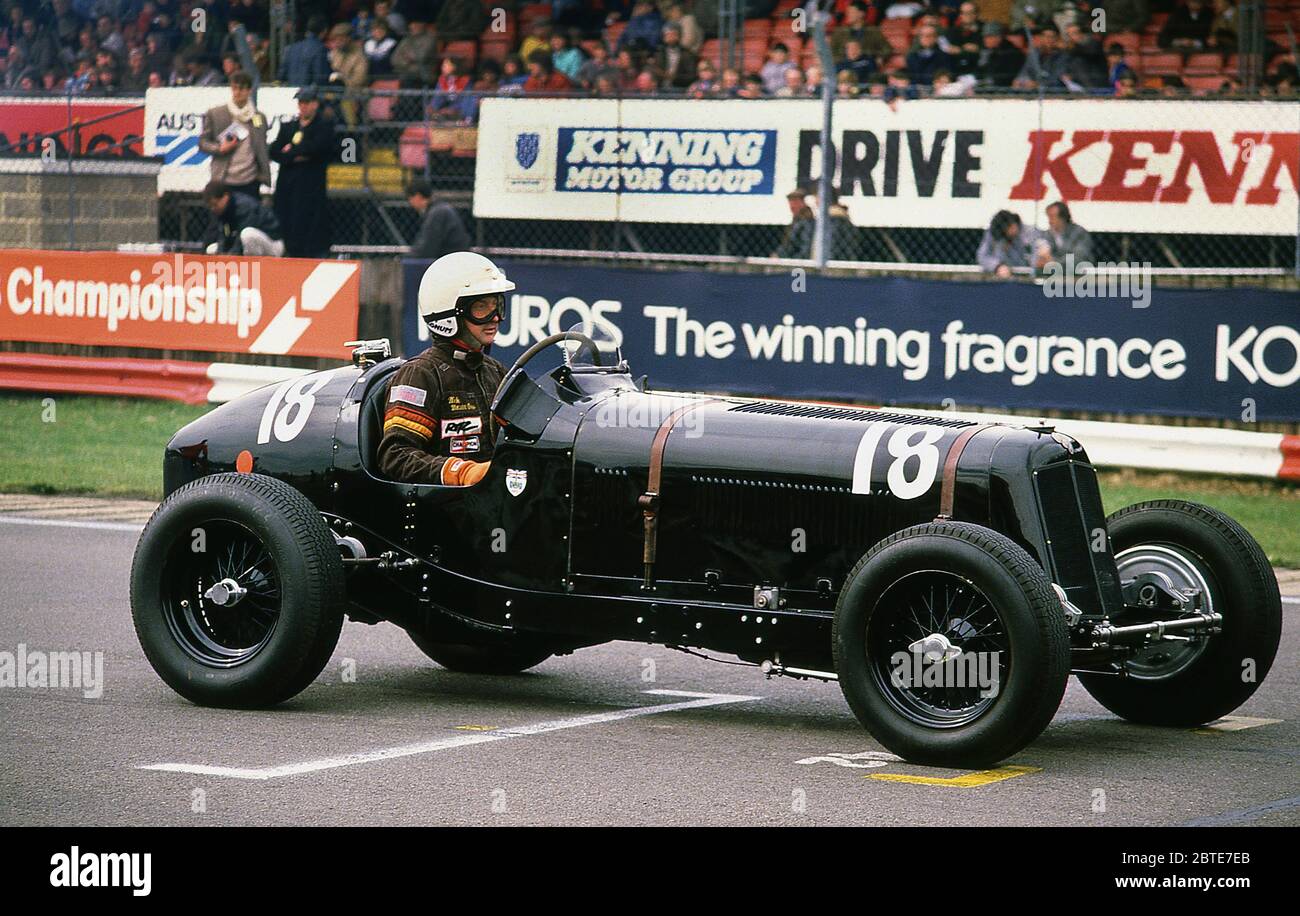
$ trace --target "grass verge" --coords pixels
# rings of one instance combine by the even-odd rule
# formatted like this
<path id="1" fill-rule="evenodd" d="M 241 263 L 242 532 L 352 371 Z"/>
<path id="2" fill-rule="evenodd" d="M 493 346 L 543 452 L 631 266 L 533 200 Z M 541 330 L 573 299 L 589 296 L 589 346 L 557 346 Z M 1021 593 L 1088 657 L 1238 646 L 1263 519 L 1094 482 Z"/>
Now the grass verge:
<path id="1" fill-rule="evenodd" d="M 66 493 L 161 498 L 161 452 L 174 431 L 211 408 L 158 400 L 60 396 L 49 400 L 38 396 L 0 395 L 0 492 Z M 1271 481 L 1123 470 L 1101 472 L 1100 483 L 1107 513 L 1142 500 L 1177 498 L 1204 503 L 1226 512 L 1248 529 L 1260 542 L 1274 565 L 1300 568 L 1300 486 Z"/>

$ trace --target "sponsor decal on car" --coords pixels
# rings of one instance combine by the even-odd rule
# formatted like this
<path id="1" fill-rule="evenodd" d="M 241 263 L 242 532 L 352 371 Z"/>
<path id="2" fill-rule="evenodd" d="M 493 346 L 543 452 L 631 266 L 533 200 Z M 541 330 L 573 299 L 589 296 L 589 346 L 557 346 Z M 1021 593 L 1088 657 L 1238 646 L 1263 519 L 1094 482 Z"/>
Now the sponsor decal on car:
<path id="1" fill-rule="evenodd" d="M 506 488 L 510 495 L 516 497 L 522 494 L 527 484 L 527 471 L 522 469 L 507 469 L 506 476 Z"/>

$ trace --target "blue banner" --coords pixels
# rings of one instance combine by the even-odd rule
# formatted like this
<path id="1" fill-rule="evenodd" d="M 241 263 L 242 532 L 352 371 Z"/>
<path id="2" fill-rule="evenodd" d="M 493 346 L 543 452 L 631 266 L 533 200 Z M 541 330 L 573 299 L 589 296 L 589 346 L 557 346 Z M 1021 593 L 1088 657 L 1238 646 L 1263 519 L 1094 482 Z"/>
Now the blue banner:
<path id="1" fill-rule="evenodd" d="M 617 337 L 634 374 L 648 374 L 652 388 L 893 405 L 1080 410 L 1228 419 L 1300 421 L 1300 298 L 1293 293 L 1241 289 L 1195 290 L 1152 289 L 1139 278 L 1098 288 L 1100 277 L 1050 277 L 1041 284 L 1019 283 L 826 278 L 795 271 L 758 275 L 676 270 L 646 270 L 498 261 L 516 285 L 493 355 L 509 366 L 528 344 L 581 322 L 594 322 Z M 412 355 L 428 346 L 427 332 L 421 337 L 414 296 L 427 261 L 405 261 L 404 351 Z"/>

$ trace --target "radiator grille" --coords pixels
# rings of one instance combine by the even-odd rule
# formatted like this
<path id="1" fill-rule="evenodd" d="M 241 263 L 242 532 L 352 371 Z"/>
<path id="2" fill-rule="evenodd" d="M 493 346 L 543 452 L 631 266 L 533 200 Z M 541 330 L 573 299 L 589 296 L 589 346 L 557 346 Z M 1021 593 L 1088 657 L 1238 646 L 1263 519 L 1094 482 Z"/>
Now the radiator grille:
<path id="1" fill-rule="evenodd" d="M 964 428 L 974 425 L 972 421 L 921 416 L 842 406 L 807 404 L 790 404 L 775 402 L 754 402 L 730 408 L 732 412 L 816 419 L 839 419 L 869 422 L 887 422 L 902 425 L 921 425 L 951 428 Z"/>

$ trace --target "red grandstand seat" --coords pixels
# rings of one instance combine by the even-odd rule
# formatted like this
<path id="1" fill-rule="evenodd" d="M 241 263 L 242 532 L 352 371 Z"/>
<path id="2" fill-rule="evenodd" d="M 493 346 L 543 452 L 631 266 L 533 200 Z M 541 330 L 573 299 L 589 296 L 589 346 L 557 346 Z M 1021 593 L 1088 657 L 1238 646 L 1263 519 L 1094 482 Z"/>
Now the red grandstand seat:
<path id="1" fill-rule="evenodd" d="M 372 122 L 380 122 L 392 120 L 392 113 L 397 100 L 397 96 L 389 93 L 400 88 L 400 82 L 396 80 L 377 79 L 371 83 L 372 94 L 367 103 L 366 109 L 368 119 Z"/>
<path id="2" fill-rule="evenodd" d="M 468 40 L 447 42 L 443 50 L 443 56 L 457 59 L 468 68 L 472 68 L 476 62 L 478 51 L 477 42 Z"/>
<path id="3" fill-rule="evenodd" d="M 746 40 L 742 45 L 741 51 L 746 69 L 758 69 L 766 59 L 767 46 L 766 41 L 756 41 Z"/>
<path id="4" fill-rule="evenodd" d="M 743 39 L 748 40 L 754 39 L 766 41 L 772 30 L 772 24 L 770 20 L 766 19 L 753 19 L 744 21 L 743 30 Z"/>
<path id="5" fill-rule="evenodd" d="M 720 39 L 709 39 L 704 42 L 700 49 L 699 59 L 711 61 L 716 65 L 720 59 L 721 43 Z"/>
<path id="6" fill-rule="evenodd" d="M 911 22 L 906 19 L 891 19 L 884 22 L 881 26 L 882 32 L 893 48 L 900 53 L 906 53 L 911 44 Z"/>
<path id="7" fill-rule="evenodd" d="M 801 6 L 799 0 L 779 0 L 774 10 L 773 15 L 773 20 L 779 20 L 783 19 L 788 21 L 790 18 L 790 11 L 795 8 Z"/>
<path id="8" fill-rule="evenodd" d="M 1217 92 L 1224 80 L 1223 75 L 1184 75 L 1183 80 L 1188 87 L 1199 94 Z"/>
<path id="9" fill-rule="evenodd" d="M 540 20 L 551 20 L 551 4 L 531 3 L 523 6 L 519 12 L 520 27 L 525 31 L 530 31 L 533 22 Z"/>
<path id="10" fill-rule="evenodd" d="M 480 39 L 479 48 L 479 54 L 482 59 L 490 59 L 498 61 L 504 60 L 510 53 L 514 43 L 507 39 Z"/>
<path id="11" fill-rule="evenodd" d="M 429 131 L 422 125 L 411 125 L 404 130 L 399 139 L 398 147 L 399 163 L 403 166 L 409 168 L 424 169 L 426 164 L 429 151 Z"/>
<path id="12" fill-rule="evenodd" d="M 1223 65 L 1223 55 L 1215 53 L 1197 53 L 1189 55 L 1185 63 L 1183 72 L 1185 76 L 1214 76 L 1219 74 Z"/>
<path id="13" fill-rule="evenodd" d="M 1141 75 L 1145 77 L 1172 75 L 1177 75 L 1182 71 L 1183 59 L 1180 54 L 1172 53 L 1143 54 L 1140 64 Z"/>
<path id="14" fill-rule="evenodd" d="M 1288 23 L 1293 21 L 1293 15 L 1290 10 L 1278 8 L 1270 8 L 1265 11 L 1265 27 L 1269 32 L 1276 30 L 1285 32 L 1285 28 Z"/>
<path id="15" fill-rule="evenodd" d="M 1237 53 L 1228 55 L 1223 67 L 1223 71 L 1228 74 L 1234 75 L 1238 73 L 1240 68 L 1240 58 Z"/>
<path id="16" fill-rule="evenodd" d="M 1141 36 L 1139 45 L 1142 52 L 1147 53 L 1154 53 L 1162 50 L 1157 42 L 1159 30 L 1151 27 L 1149 27 Z"/>
<path id="17" fill-rule="evenodd" d="M 905 68 L 906 62 L 904 55 L 895 54 L 886 61 L 885 68 L 886 73 Z"/>
<path id="18" fill-rule="evenodd" d="M 1165 12 L 1153 12 L 1148 21 L 1148 29 L 1157 32 L 1162 28 L 1169 17 L 1169 13 Z"/>

